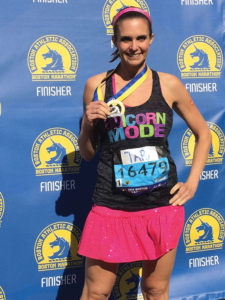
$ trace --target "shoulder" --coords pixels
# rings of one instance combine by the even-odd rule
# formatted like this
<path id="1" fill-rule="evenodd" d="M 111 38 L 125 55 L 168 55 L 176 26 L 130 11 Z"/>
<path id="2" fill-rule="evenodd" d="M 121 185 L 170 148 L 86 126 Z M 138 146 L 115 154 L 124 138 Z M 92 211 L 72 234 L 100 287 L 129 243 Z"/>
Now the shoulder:
<path id="1" fill-rule="evenodd" d="M 180 99 L 184 97 L 182 96 L 188 96 L 188 93 L 185 87 L 181 81 L 177 77 L 173 75 L 168 73 L 158 72 L 158 76 L 159 75 L 161 89 L 164 96 L 168 101 L 171 106 Z"/>
<path id="2" fill-rule="evenodd" d="M 158 73 L 160 80 L 161 85 L 162 85 L 168 88 L 172 89 L 176 88 L 175 89 L 180 87 L 184 87 L 182 83 L 177 77 L 173 75 L 168 73 L 158 72 Z"/>
<path id="3" fill-rule="evenodd" d="M 93 95 L 94 92 L 97 87 L 105 77 L 107 73 L 105 72 L 98 74 L 91 77 L 87 80 L 85 85 L 84 92 L 84 101 L 86 104 L 92 101 Z"/>
<path id="4" fill-rule="evenodd" d="M 86 85 L 84 85 L 90 88 L 96 88 L 99 84 L 105 77 L 107 73 L 105 72 L 98 74 L 91 77 L 86 81 Z"/>

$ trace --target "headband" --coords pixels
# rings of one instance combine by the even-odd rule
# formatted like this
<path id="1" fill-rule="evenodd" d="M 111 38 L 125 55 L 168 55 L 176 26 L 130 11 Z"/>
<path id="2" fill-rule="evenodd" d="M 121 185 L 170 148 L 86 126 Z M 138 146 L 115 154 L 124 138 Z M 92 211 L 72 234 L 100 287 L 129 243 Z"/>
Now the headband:
<path id="1" fill-rule="evenodd" d="M 129 12 L 137 12 L 143 15 L 149 20 L 150 24 L 153 22 L 151 22 L 151 18 L 150 16 L 147 12 L 140 8 L 136 7 L 128 7 L 120 11 L 115 15 L 112 22 L 113 27 L 117 21 L 121 15 L 122 15 Z"/>

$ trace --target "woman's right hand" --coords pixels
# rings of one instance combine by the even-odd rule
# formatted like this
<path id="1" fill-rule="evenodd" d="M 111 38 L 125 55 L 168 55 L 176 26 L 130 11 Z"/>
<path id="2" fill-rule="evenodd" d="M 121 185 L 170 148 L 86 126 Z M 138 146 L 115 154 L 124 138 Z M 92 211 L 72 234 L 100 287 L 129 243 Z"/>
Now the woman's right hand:
<path id="1" fill-rule="evenodd" d="M 106 73 L 101 73 L 103 74 L 96 75 L 88 79 L 85 86 L 83 98 L 84 109 L 82 121 L 80 134 L 78 140 L 79 147 L 81 156 L 87 161 L 91 160 L 94 155 L 95 155 L 99 145 L 98 144 L 99 139 L 98 138 L 98 133 L 95 126 L 97 121 L 101 119 L 105 119 L 110 114 L 110 110 L 108 105 L 103 101 L 97 101 L 93 102 L 93 95 L 96 88 L 106 75 Z M 105 94 L 104 88 L 102 91 L 103 95 Z"/>
<path id="2" fill-rule="evenodd" d="M 97 101 L 93 102 L 93 101 L 86 105 L 85 115 L 87 122 L 88 120 L 89 125 L 93 126 L 95 120 L 100 119 L 101 119 L 105 120 L 110 114 L 110 109 L 108 105 L 103 101 Z"/>

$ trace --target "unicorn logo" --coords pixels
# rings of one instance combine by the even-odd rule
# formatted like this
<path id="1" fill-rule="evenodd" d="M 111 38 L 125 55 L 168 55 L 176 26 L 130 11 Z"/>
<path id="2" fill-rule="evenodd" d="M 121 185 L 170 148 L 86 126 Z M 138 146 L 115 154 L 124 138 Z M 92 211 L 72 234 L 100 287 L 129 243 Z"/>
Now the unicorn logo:
<path id="1" fill-rule="evenodd" d="M 119 107 L 115 106 L 111 106 L 113 107 L 110 107 L 110 114 L 113 116 L 117 115 L 115 116 L 120 115 L 120 112 Z"/>
<path id="2" fill-rule="evenodd" d="M 80 151 L 79 150 L 78 139 L 76 135 L 72 132 L 64 128 L 58 127 L 54 127 L 46 130 L 40 133 L 35 140 L 32 147 L 31 154 L 33 164 L 36 170 L 36 175 L 39 176 L 62 174 L 69 174 L 78 173 L 81 161 Z"/>
<path id="3" fill-rule="evenodd" d="M 83 262 L 83 258 L 77 254 L 78 244 L 80 239 L 81 233 L 80 229 L 71 223 L 65 222 L 58 222 L 50 224 L 41 231 L 36 239 L 34 247 L 34 253 L 35 259 L 38 265 L 38 271 L 42 271 L 62 269 L 69 268 L 80 267 Z"/>
<path id="4" fill-rule="evenodd" d="M 208 56 L 207 53 L 193 45 L 195 47 L 195 51 L 190 53 L 190 55 L 192 58 L 192 59 L 196 57 L 198 58 L 198 62 L 197 60 L 193 65 L 190 66 L 192 69 L 201 68 L 209 70 L 210 69 Z"/>
<path id="5" fill-rule="evenodd" d="M 53 255 L 49 256 L 48 255 L 49 259 L 58 259 L 58 258 L 62 259 L 67 258 L 71 259 L 72 257 L 71 252 L 70 254 L 70 249 L 69 242 L 64 239 L 63 237 L 59 237 L 53 232 L 54 235 L 56 239 L 53 241 L 49 243 L 50 247 L 52 248 L 59 247 L 59 250 L 53 253 Z"/>
<path id="6" fill-rule="evenodd" d="M 124 9 L 130 6 L 131 5 L 132 6 L 139 7 L 146 11 L 150 14 L 149 8 L 147 3 L 146 0 L 130 0 L 132 1 L 124 0 L 105 0 L 105 2 L 102 13 L 103 19 L 104 24 L 106 28 L 106 31 L 107 35 L 112 35 L 113 33 L 112 20 L 117 13 L 123 9 Z"/>
<path id="7" fill-rule="evenodd" d="M 202 251 L 223 249 L 223 245 L 225 225 L 223 216 L 217 211 L 213 209 L 205 207 L 193 212 L 186 222 L 183 232 L 183 236 L 184 242 L 186 249 L 186 253 L 198 252 Z"/>
<path id="8" fill-rule="evenodd" d="M 225 139 L 224 133 L 220 127 L 216 124 L 211 122 L 207 122 L 212 136 L 212 142 L 206 164 L 209 165 L 222 164 L 223 162 L 223 157 L 225 152 L 224 141 L 224 137 Z M 193 133 L 190 129 L 187 129 L 183 135 L 181 143 L 182 154 L 185 160 L 186 166 L 191 166 L 193 158 L 193 151 L 195 143 L 195 139 Z"/>
<path id="9" fill-rule="evenodd" d="M 116 10 L 116 14 L 117 13 L 121 10 L 126 8 L 127 6 L 120 0 L 119 1 L 121 5 L 121 7 L 120 8 Z"/>
<path id="10" fill-rule="evenodd" d="M 137 274 L 133 273 L 131 269 L 130 272 L 130 277 L 127 278 L 126 281 L 127 284 L 130 285 L 134 283 L 135 284 L 133 288 L 132 288 L 125 294 L 128 296 L 141 294 L 141 277 Z"/>
<path id="11" fill-rule="evenodd" d="M 63 159 L 63 163 L 66 164 L 68 163 L 67 158 L 66 149 L 59 143 L 53 142 L 55 141 L 51 138 L 50 138 L 52 145 L 46 148 L 46 149 L 49 154 L 53 152 L 57 152 L 55 153 L 57 154 L 48 161 L 46 161 L 46 164 L 61 164 L 61 163 Z"/>
<path id="12" fill-rule="evenodd" d="M 43 57 L 46 61 L 49 57 L 52 60 L 51 63 L 46 64 L 46 66 L 41 68 L 43 69 L 41 70 L 47 71 L 51 70 L 64 71 L 63 63 L 62 58 L 62 57 L 56 50 L 52 50 L 51 48 L 46 45 L 47 49 L 48 47 L 48 52 L 42 54 Z"/>
<path id="13" fill-rule="evenodd" d="M 73 44 L 62 36 L 54 35 L 45 35 L 38 38 L 31 46 L 28 53 L 27 59 L 28 67 L 30 71 L 32 77 L 32 81 L 76 81 L 76 74 L 78 67 L 78 61 L 79 61 L 77 52 Z"/>
<path id="14" fill-rule="evenodd" d="M 212 225 L 211 227 L 208 223 L 204 222 L 199 218 L 199 219 L 201 223 L 200 225 L 196 227 L 197 232 L 202 231 L 203 231 L 203 234 L 199 236 L 199 238 L 194 241 L 197 242 L 210 242 L 208 241 L 213 242 Z"/>
<path id="15" fill-rule="evenodd" d="M 180 46 L 177 52 L 177 64 L 179 68 L 181 73 L 181 77 L 186 79 L 201 78 L 220 78 L 223 65 L 223 52 L 219 44 L 213 39 L 209 36 L 201 35 L 194 35 L 185 39 Z"/>

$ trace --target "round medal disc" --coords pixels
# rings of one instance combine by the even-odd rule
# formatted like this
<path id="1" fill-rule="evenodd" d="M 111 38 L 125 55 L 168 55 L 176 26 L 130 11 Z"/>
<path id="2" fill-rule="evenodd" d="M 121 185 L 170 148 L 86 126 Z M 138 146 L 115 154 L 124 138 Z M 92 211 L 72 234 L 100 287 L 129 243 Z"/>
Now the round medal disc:
<path id="1" fill-rule="evenodd" d="M 116 116 L 124 114 L 125 110 L 125 108 L 123 104 L 120 100 L 113 99 L 107 103 L 110 108 L 110 117 Z"/>

